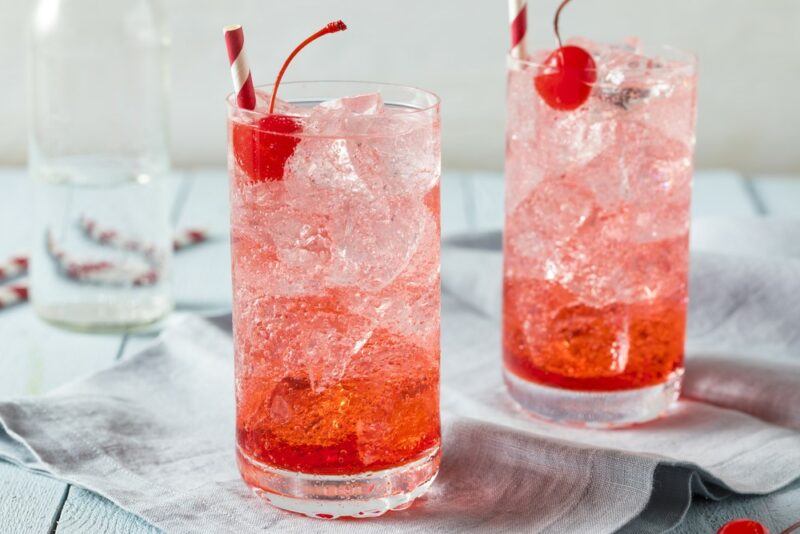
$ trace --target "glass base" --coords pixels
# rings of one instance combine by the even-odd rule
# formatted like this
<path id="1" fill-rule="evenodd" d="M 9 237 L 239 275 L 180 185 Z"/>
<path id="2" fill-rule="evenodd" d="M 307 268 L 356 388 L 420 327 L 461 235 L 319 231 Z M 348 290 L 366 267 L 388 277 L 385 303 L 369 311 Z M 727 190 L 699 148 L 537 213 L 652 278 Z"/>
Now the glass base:
<path id="1" fill-rule="evenodd" d="M 550 421 L 565 425 L 595 428 L 613 428 L 627 426 L 654 420 L 668 413 L 675 405 L 680 393 L 683 370 L 674 371 L 664 383 L 639 389 L 612 391 L 578 391 L 545 386 L 519 378 L 508 370 L 504 368 L 504 378 L 509 394 L 523 409 L 535 416 Z"/>
<path id="2" fill-rule="evenodd" d="M 60 304 L 42 304 L 34 299 L 33 304 L 34 310 L 41 319 L 57 327 L 80 332 L 107 333 L 121 333 L 135 331 L 153 324 L 165 318 L 173 309 L 173 302 L 169 297 L 158 296 L 116 303 L 98 302 Z"/>
<path id="3" fill-rule="evenodd" d="M 399 510 L 408 507 L 417 498 L 426 492 L 438 473 L 440 461 L 440 450 L 437 446 L 422 458 L 400 467 L 353 475 L 316 475 L 283 470 L 256 461 L 246 456 L 241 450 L 237 450 L 237 461 L 242 477 L 258 496 L 278 508 L 316 518 L 333 519 L 343 517 L 362 518 L 379 516 L 390 510 Z"/>

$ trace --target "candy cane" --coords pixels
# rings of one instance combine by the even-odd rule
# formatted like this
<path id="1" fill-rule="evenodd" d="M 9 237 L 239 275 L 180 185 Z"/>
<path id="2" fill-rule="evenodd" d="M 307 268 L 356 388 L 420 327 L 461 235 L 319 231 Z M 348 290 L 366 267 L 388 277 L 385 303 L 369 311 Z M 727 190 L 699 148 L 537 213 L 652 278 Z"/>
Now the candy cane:
<path id="1" fill-rule="evenodd" d="M 511 41 L 510 55 L 515 58 L 524 58 L 526 54 L 525 49 L 525 40 L 527 28 L 527 0 L 508 0 L 509 10 L 510 32 Z"/>
<path id="2" fill-rule="evenodd" d="M 28 271 L 28 258 L 20 255 L 21 256 L 13 256 L 6 261 L 7 262 L 0 263 L 0 282 L 6 281 L 23 275 Z"/>
<path id="3" fill-rule="evenodd" d="M 0 286 L 0 309 L 9 307 L 16 304 L 26 301 L 28 298 L 28 289 L 27 284 L 23 283 L 11 284 L 3 286 Z"/>
<path id="4" fill-rule="evenodd" d="M 151 256 L 155 254 L 155 250 L 154 245 L 131 239 L 125 239 L 117 230 L 100 228 L 95 221 L 83 215 L 79 221 L 79 225 L 84 234 L 91 240 L 105 246 L 118 249 L 141 253 L 146 256 Z"/>
<path id="5" fill-rule="evenodd" d="M 241 25 L 226 26 L 223 31 L 229 59 L 232 78 L 238 106 L 243 109 L 250 110 L 254 110 L 256 103 L 256 97 L 251 72 L 248 65 L 244 48 L 244 37 Z"/>
<path id="6" fill-rule="evenodd" d="M 68 278 L 81 282 L 102 285 L 131 285 L 135 286 L 150 285 L 157 281 L 157 273 L 151 269 L 120 269 L 108 261 L 82 262 L 69 258 L 66 252 L 59 248 L 51 234 L 48 234 L 47 247 L 60 272 Z M 84 216 L 81 220 L 81 227 L 87 236 L 94 240 L 110 245 L 116 243 L 130 250 L 146 250 L 151 247 L 142 246 L 131 240 L 122 240 L 116 232 L 99 228 L 94 222 Z M 14 284 L 0 285 L 0 310 L 28 300 L 28 284 L 24 281 Z M 200 229 L 185 229 L 176 233 L 172 241 L 175 252 L 209 240 L 209 232 Z M 27 256 L 15 256 L 0 264 L 0 283 L 28 273 L 29 262 Z"/>
<path id="7" fill-rule="evenodd" d="M 80 280 L 92 278 L 99 281 L 98 272 L 113 268 L 113 264 L 107 261 L 87 262 L 80 262 L 67 258 L 67 254 L 57 246 L 53 237 L 48 235 L 48 246 L 51 255 L 58 263 L 60 270 L 70 278 Z M 101 244 L 138 252 L 152 251 L 152 247 L 133 240 L 124 240 L 114 231 L 100 228 L 95 222 L 82 216 L 80 223 L 81 227 L 87 237 Z M 173 250 L 179 251 L 204 242 L 211 238 L 206 230 L 197 228 L 190 228 L 177 231 L 173 237 Z M 9 257 L 5 262 L 0 262 L 0 283 L 28 274 L 29 262 L 28 257 L 23 255 Z M 151 278 L 152 274 L 144 277 L 137 276 L 140 284 Z"/>
<path id="8" fill-rule="evenodd" d="M 152 255 L 155 251 L 153 246 L 134 239 L 124 239 L 116 230 L 100 227 L 93 219 L 83 216 L 78 223 L 85 236 L 99 244 L 123 250 L 138 252 L 147 255 Z M 198 228 L 190 228 L 177 231 L 173 236 L 172 245 L 174 251 L 179 251 L 191 246 L 207 241 L 210 237 L 206 230 Z"/>
<path id="9" fill-rule="evenodd" d="M 175 234 L 173 238 L 173 248 L 175 251 L 179 251 L 191 246 L 207 241 L 209 237 L 208 233 L 204 230 L 200 229 L 186 229 Z"/>
<path id="10" fill-rule="evenodd" d="M 52 234 L 48 231 L 46 244 L 48 252 L 56 265 L 59 272 L 69 279 L 88 284 L 111 286 L 135 286 L 152 285 L 158 281 L 159 273 L 159 266 L 153 255 L 145 258 L 144 265 L 135 266 L 121 265 L 108 261 L 80 261 L 72 257 L 64 250 L 59 247 Z"/>
<path id="11" fill-rule="evenodd" d="M 139 286 L 152 285 L 158 281 L 158 266 L 154 247 L 135 240 L 125 239 L 117 231 L 101 228 L 92 220 L 82 216 L 80 220 L 80 227 L 88 238 L 102 245 L 141 253 L 145 260 L 144 265 L 131 267 L 118 265 L 109 261 L 79 261 L 69 256 L 67 252 L 60 248 L 51 233 L 47 234 L 47 249 L 58 269 L 65 277 L 82 283 L 111 286 Z M 28 300 L 28 284 L 24 282 L 0 286 L 0 308 L 5 308 Z M 0 264 L 0 283 L 27 274 L 29 264 L 27 256 L 14 256 Z M 173 238 L 173 249 L 178 251 L 210 239 L 206 230 L 192 228 L 177 232 Z"/>

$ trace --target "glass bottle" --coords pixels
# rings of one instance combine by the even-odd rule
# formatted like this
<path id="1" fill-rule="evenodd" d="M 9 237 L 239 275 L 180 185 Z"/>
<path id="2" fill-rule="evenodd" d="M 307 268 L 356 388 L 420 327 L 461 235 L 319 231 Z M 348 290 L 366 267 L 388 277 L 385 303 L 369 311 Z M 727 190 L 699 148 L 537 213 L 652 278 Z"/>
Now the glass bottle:
<path id="1" fill-rule="evenodd" d="M 39 0 L 33 15 L 29 60 L 30 86 L 29 171 L 34 184 L 34 236 L 31 265 L 31 300 L 38 315 L 51 323 L 84 330 L 121 330 L 157 321 L 171 311 L 170 270 L 172 246 L 166 178 L 169 167 L 166 120 L 167 93 L 166 50 L 170 41 L 158 5 L 152 0 Z"/>

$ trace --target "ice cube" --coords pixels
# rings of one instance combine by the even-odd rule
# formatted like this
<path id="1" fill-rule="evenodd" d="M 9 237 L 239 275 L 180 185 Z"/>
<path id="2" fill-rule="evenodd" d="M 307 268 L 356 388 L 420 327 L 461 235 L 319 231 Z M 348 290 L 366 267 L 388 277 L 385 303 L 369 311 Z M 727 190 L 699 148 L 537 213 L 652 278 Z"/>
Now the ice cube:
<path id="1" fill-rule="evenodd" d="M 334 180 L 355 181 L 357 176 L 363 186 L 374 195 L 417 193 L 421 196 L 431 188 L 439 176 L 440 149 L 432 115 L 424 112 L 411 113 L 395 108 L 385 108 L 380 93 L 372 93 L 323 102 L 312 109 L 304 125 L 306 135 L 288 165 L 293 167 L 301 182 L 304 169 L 314 175 L 313 181 L 318 184 Z"/>
<path id="2" fill-rule="evenodd" d="M 330 240 L 323 220 L 316 217 L 303 216 L 303 214 L 296 213 L 292 216 L 273 219 L 270 231 L 272 239 L 276 246 L 277 259 L 290 271 L 289 276 L 302 273 L 305 277 L 316 278 L 318 274 L 324 270 L 330 259 L 331 251 Z"/>
<path id="3" fill-rule="evenodd" d="M 616 304 L 600 308 L 579 304 L 559 309 L 550 322 L 548 332 L 550 337 L 547 349 L 535 355 L 534 360 L 541 368 L 554 373 L 577 377 L 589 377 L 614 376 L 625 371 L 629 357 L 630 343 L 629 331 L 630 327 L 630 320 L 625 306 Z"/>
<path id="4" fill-rule="evenodd" d="M 540 256 L 543 251 L 567 242 L 590 217 L 594 208 L 594 195 L 579 183 L 565 179 L 551 178 L 543 181 L 537 185 L 525 200 L 519 203 L 510 220 L 509 235 L 519 236 L 519 242 L 512 238 L 512 244 L 520 245 L 516 252 L 524 256 Z M 524 243 L 532 245 L 537 240 L 539 245 L 528 247 Z"/>
<path id="5" fill-rule="evenodd" d="M 350 204 L 332 216 L 329 227 L 332 245 L 331 267 L 328 276 L 329 282 L 340 285 L 354 285 L 372 291 L 380 290 L 389 284 L 406 269 L 419 244 L 423 226 L 422 205 L 412 202 L 394 202 L 381 205 L 364 205 Z"/>
<path id="6" fill-rule="evenodd" d="M 268 111 L 271 97 L 271 93 L 258 89 L 255 90 L 256 99 L 256 103 L 255 107 L 253 111 L 266 114 Z"/>
<path id="7" fill-rule="evenodd" d="M 688 264 L 688 233 L 674 238 L 640 244 L 629 247 L 624 258 L 624 263 L 628 276 L 627 284 L 629 288 L 628 297 L 629 302 L 651 301 L 661 298 L 672 298 L 676 295 L 685 295 L 686 289 L 686 271 Z"/>
<path id="8" fill-rule="evenodd" d="M 276 98 L 275 108 L 272 112 L 279 114 L 303 117 L 308 116 L 312 108 L 295 104 L 285 101 L 280 98 Z M 271 93 L 256 88 L 256 105 L 254 109 L 251 113 L 263 114 L 265 115 L 269 113 L 269 108 L 271 97 Z"/>
<path id="9" fill-rule="evenodd" d="M 691 156 L 693 148 L 685 143 L 665 136 L 656 125 L 628 121 L 625 125 L 623 135 L 623 165 L 628 175 L 629 187 L 629 202 L 632 218 L 631 239 L 637 242 L 644 242 L 682 235 L 687 232 L 689 219 L 688 214 L 690 199 L 690 183 L 692 172 Z"/>
<path id="10" fill-rule="evenodd" d="M 311 210 L 297 209 L 288 202 L 283 182 L 262 182 L 234 192 L 232 196 L 232 251 L 236 269 L 238 285 L 251 291 L 273 295 L 296 295 L 316 293 L 323 284 L 330 257 L 329 239 L 325 231 L 327 217 Z"/>
<path id="11" fill-rule="evenodd" d="M 506 167 L 505 173 L 507 177 L 514 177 L 505 181 L 505 208 L 508 213 L 512 213 L 518 208 L 519 204 L 527 198 L 530 193 L 542 180 L 544 173 L 537 161 L 533 151 L 531 151 L 529 143 L 520 142 L 514 143 L 509 142 L 507 149 L 509 153 L 506 158 Z M 520 153 L 511 155 L 512 151 Z"/>
<path id="12" fill-rule="evenodd" d="M 598 63 L 598 93 L 601 100 L 623 110 L 635 109 L 645 104 L 649 105 L 654 100 L 670 100 L 674 93 L 687 86 L 695 87 L 693 83 L 686 83 L 693 75 L 693 70 L 687 61 L 675 61 L 664 58 L 645 56 L 638 47 L 610 47 Z M 675 101 L 690 105 L 685 114 L 686 118 L 693 117 L 693 96 L 684 94 Z"/>
<path id="13" fill-rule="evenodd" d="M 324 217 L 327 233 L 323 241 L 330 251 L 326 280 L 335 285 L 353 285 L 378 290 L 391 283 L 407 266 L 417 248 L 428 210 L 423 202 L 439 176 L 439 147 L 432 120 L 418 117 L 412 113 L 383 113 L 379 94 L 333 100 L 315 107 L 307 123 L 314 129 L 336 131 L 334 135 L 312 135 L 303 137 L 287 164 L 283 183 L 286 190 L 285 202 L 295 210 Z M 362 127 L 353 133 L 351 119 L 360 119 Z"/>
<path id="14" fill-rule="evenodd" d="M 338 217 L 343 209 L 360 204 L 375 205 L 377 200 L 364 178 L 357 171 L 346 138 L 306 137 L 298 144 L 292 157 L 287 161 L 284 179 L 289 204 L 299 210 Z"/>
<path id="15" fill-rule="evenodd" d="M 304 128 L 306 132 L 318 135 L 349 137 L 348 136 L 369 134 L 374 125 L 377 117 L 383 114 L 384 108 L 382 98 L 379 93 L 372 93 L 363 95 L 342 98 L 323 102 L 311 108 L 307 123 Z"/>
<path id="16" fill-rule="evenodd" d="M 440 150 L 439 139 L 431 117 L 423 113 L 416 114 L 392 111 L 371 119 L 366 135 L 348 138 L 347 143 L 352 162 L 359 175 L 363 177 L 376 194 L 394 196 L 414 196 L 420 199 L 434 186 L 440 176 Z"/>
<path id="17" fill-rule="evenodd" d="M 348 313 L 337 298 L 328 295 L 306 296 L 295 298 L 279 297 L 275 298 L 267 297 L 249 298 L 245 295 L 235 302 L 237 309 L 237 357 L 253 366 L 249 373 L 280 379 L 287 376 L 296 376 L 299 368 L 310 383 L 311 389 L 319 392 L 339 382 L 344 375 L 351 361 L 369 339 L 375 326 L 369 319 Z"/>
<path id="18" fill-rule="evenodd" d="M 544 168 L 571 170 L 587 163 L 599 155 L 616 137 L 617 123 L 615 114 L 604 114 L 592 100 L 581 108 L 567 113 L 551 108 L 539 98 L 537 111 L 539 115 L 536 119 L 539 126 L 534 146 L 542 153 L 537 157 Z"/>
<path id="19" fill-rule="evenodd" d="M 437 315 L 439 294 L 438 283 L 439 268 L 438 226 L 431 215 L 426 215 L 423 231 L 417 247 L 405 269 L 396 276 L 392 282 L 377 292 L 367 292 L 360 289 L 344 288 L 339 291 L 340 298 L 351 313 L 369 318 L 386 330 L 420 346 L 427 347 L 438 343 L 438 324 Z"/>
<path id="20" fill-rule="evenodd" d="M 651 90 L 644 87 L 627 86 L 615 87 L 611 87 L 606 86 L 600 88 L 600 98 L 606 102 L 618 107 L 626 110 L 648 99 L 651 95 Z"/>
<path id="21" fill-rule="evenodd" d="M 376 92 L 330 100 L 321 103 L 317 107 L 326 110 L 343 110 L 352 113 L 362 115 L 373 115 L 381 113 L 384 107 L 383 101 L 380 93 Z"/>

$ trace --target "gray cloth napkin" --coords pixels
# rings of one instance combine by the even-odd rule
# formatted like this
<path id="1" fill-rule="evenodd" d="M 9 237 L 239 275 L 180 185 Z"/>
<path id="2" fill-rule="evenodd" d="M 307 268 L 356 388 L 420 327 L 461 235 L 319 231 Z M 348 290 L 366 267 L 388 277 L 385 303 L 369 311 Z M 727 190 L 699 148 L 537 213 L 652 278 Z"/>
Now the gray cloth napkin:
<path id="1" fill-rule="evenodd" d="M 40 398 L 0 402 L 0 456 L 95 491 L 169 532 L 246 532 L 270 528 L 280 532 L 613 532 L 662 532 L 681 520 L 694 492 L 719 499 L 730 492 L 767 493 L 800 477 L 800 359 L 800 255 L 792 238 L 799 228 L 790 224 L 747 222 L 746 233 L 737 222 L 696 223 L 693 255 L 687 397 L 673 416 L 635 429 L 608 431 L 563 428 L 531 419 L 514 408 L 501 387 L 498 319 L 500 259 L 498 234 L 455 240 L 443 248 L 442 383 L 444 454 L 440 475 L 429 493 L 408 510 L 364 521 L 326 522 L 281 512 L 257 500 L 240 480 L 234 464 L 232 363 L 229 316 L 209 321 L 191 316 L 167 329 L 151 347 L 116 366 Z"/>

